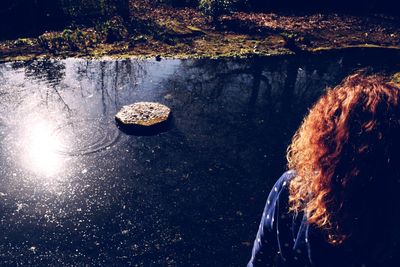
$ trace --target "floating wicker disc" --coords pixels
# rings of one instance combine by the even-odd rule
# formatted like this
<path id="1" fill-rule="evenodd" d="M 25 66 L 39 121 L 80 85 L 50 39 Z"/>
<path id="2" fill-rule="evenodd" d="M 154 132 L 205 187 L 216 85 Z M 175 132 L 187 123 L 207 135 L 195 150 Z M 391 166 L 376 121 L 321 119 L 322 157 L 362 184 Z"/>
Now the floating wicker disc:
<path id="1" fill-rule="evenodd" d="M 120 122 L 125 125 L 130 126 L 128 125 L 139 126 L 154 126 L 167 121 L 170 115 L 171 111 L 168 107 L 159 103 L 151 102 L 138 102 L 133 104 L 122 107 L 120 111 L 116 114 L 115 118 Z"/>

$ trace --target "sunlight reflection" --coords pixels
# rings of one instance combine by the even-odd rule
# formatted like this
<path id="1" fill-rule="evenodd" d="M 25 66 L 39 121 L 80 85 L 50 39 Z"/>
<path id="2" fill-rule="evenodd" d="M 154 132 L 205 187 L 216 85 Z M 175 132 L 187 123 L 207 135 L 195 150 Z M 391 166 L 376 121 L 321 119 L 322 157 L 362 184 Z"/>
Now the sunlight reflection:
<path id="1" fill-rule="evenodd" d="M 32 171 L 38 174 L 44 175 L 48 177 L 57 174 L 61 169 L 63 160 L 57 152 L 62 144 L 61 140 L 53 134 L 53 130 L 50 123 L 41 120 L 27 128 L 25 135 L 24 162 L 25 165 Z"/>

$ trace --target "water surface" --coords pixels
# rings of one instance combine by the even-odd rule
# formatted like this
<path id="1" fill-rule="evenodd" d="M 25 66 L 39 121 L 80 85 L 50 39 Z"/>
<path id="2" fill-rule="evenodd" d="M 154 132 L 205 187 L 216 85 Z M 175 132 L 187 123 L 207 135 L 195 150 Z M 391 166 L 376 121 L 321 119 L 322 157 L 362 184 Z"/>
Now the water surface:
<path id="1" fill-rule="evenodd" d="M 103 60 L 68 59 L 64 60 L 44 60 L 0 64 L 0 233 L 0 262 L 2 266 L 241 266 L 247 262 L 266 195 L 275 180 L 285 169 L 285 151 L 290 139 L 307 110 L 326 87 L 335 85 L 345 76 L 360 68 L 371 67 L 376 70 L 398 71 L 399 54 L 356 50 L 344 53 L 334 53 L 304 57 L 288 57 L 218 60 Z M 128 135 L 118 130 L 114 118 L 115 113 L 123 106 L 138 101 L 158 101 L 171 107 L 173 111 L 173 125 L 169 131 L 153 136 Z"/>

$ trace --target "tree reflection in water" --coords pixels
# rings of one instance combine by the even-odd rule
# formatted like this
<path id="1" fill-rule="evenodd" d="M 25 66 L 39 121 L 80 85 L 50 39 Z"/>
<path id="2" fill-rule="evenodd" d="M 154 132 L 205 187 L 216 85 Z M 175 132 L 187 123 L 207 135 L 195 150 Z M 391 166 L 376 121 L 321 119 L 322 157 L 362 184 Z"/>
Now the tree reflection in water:
<path id="1" fill-rule="evenodd" d="M 204 262 L 205 255 L 198 252 L 204 250 L 211 251 L 225 259 L 222 265 L 240 262 L 244 265 L 249 250 L 245 244 L 252 239 L 249 220 L 254 224 L 259 220 L 258 215 L 251 218 L 247 215 L 259 213 L 264 197 L 268 187 L 284 168 L 284 154 L 290 138 L 305 112 L 310 105 L 328 85 L 333 85 L 350 70 L 342 68 L 340 57 L 313 67 L 305 60 L 294 60 L 290 58 L 257 58 L 242 60 L 190 60 L 182 61 L 180 68 L 167 80 L 164 94 L 173 108 L 176 127 L 185 137 L 185 144 L 194 150 L 189 160 L 186 153 L 174 151 L 174 156 L 178 158 L 175 165 L 188 160 L 189 170 L 187 175 L 191 178 L 182 185 L 175 185 L 180 193 L 163 194 L 164 203 L 172 203 L 166 210 L 174 210 L 170 225 L 180 225 L 184 236 L 189 240 L 197 240 L 182 254 L 197 255 L 192 262 Z M 211 260 L 206 263 L 214 266 L 217 261 Z M 225 244 L 232 244 L 228 253 Z M 255 203 L 258 210 L 251 207 Z M 170 181 L 160 182 L 167 185 Z"/>

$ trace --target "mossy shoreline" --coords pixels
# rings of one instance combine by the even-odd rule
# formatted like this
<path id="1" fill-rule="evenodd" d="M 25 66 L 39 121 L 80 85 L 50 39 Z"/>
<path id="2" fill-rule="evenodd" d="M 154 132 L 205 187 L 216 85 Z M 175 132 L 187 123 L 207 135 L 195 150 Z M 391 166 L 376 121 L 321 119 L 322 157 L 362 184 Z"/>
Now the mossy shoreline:
<path id="1" fill-rule="evenodd" d="M 176 49 L 170 50 L 166 49 L 162 50 L 152 47 L 142 47 L 142 49 L 132 50 L 119 49 L 114 47 L 104 46 L 94 48 L 86 52 L 77 52 L 69 51 L 58 53 L 50 53 L 46 51 L 42 51 L 33 49 L 26 49 L 22 50 L 17 53 L 4 53 L 0 52 L 0 63 L 16 61 L 27 61 L 45 59 L 62 59 L 69 58 L 100 59 L 125 59 L 132 58 L 161 60 L 162 59 L 202 59 L 207 58 L 211 59 L 232 58 L 266 57 L 277 56 L 289 56 L 311 54 L 317 54 L 349 50 L 361 49 L 368 50 L 400 51 L 400 46 L 384 46 L 372 44 L 349 45 L 345 46 L 337 47 L 322 46 L 320 47 L 294 51 L 286 48 L 276 49 L 254 50 L 251 46 L 243 47 L 239 49 L 233 49 L 228 52 L 226 48 L 222 49 L 217 45 L 210 42 L 205 45 L 210 48 L 209 51 L 204 50 L 187 52 L 184 48 L 180 51 Z M 128 44 L 123 43 L 118 43 L 117 47 L 123 47 Z"/>
<path id="2" fill-rule="evenodd" d="M 0 63 L 5 63 L 9 62 L 22 61 L 43 60 L 47 59 L 62 60 L 68 58 L 76 58 L 96 60 L 121 60 L 134 58 L 141 59 L 153 59 L 157 60 L 170 59 L 214 59 L 237 58 L 267 57 L 291 56 L 295 56 L 299 54 L 291 51 L 276 53 L 263 52 L 255 53 L 235 53 L 233 52 L 225 54 L 202 54 L 170 53 L 162 54 L 155 51 L 144 54 L 126 53 L 120 53 L 104 54 L 102 50 L 98 53 L 90 54 L 68 53 L 60 54 L 31 54 L 27 53 L 16 56 L 11 56 L 0 58 Z M 400 51 L 400 47 L 391 48 L 383 47 L 353 46 L 352 47 L 336 48 L 329 48 L 323 47 L 319 49 L 315 49 L 314 51 L 306 51 L 302 52 L 302 55 L 307 54 L 318 54 L 357 49 L 380 50 L 387 50 Z"/>
<path id="3" fill-rule="evenodd" d="M 15 40 L 0 41 L 0 62 L 53 58 L 81 57 L 86 58 L 182 58 L 210 58 L 274 56 L 314 53 L 347 49 L 381 49 L 400 50 L 400 19 L 395 17 L 363 16 L 332 14 L 302 14 L 254 13 L 238 12 L 220 17 L 217 26 L 206 19 L 203 14 L 191 8 L 176 8 L 165 6 L 155 6 L 132 5 L 132 11 L 135 15 L 130 22 L 126 23 L 120 17 L 115 17 L 96 27 L 78 27 L 68 28 L 61 31 L 46 32 L 36 38 L 22 38 Z"/>

